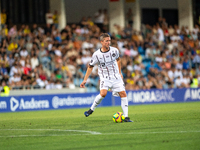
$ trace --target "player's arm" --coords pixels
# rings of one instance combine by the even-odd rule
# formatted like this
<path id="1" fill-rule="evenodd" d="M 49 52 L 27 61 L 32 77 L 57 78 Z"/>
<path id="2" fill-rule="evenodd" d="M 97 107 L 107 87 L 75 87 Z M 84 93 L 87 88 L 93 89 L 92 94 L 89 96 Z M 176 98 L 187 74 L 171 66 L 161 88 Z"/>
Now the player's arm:
<path id="1" fill-rule="evenodd" d="M 123 80 L 123 76 L 121 72 L 121 60 L 119 56 L 116 60 L 117 60 L 117 61 L 119 72 Z"/>
<path id="2" fill-rule="evenodd" d="M 80 85 L 81 88 L 84 88 L 87 80 L 89 77 L 92 71 L 94 66 L 89 65 L 88 67 L 83 81 Z"/>

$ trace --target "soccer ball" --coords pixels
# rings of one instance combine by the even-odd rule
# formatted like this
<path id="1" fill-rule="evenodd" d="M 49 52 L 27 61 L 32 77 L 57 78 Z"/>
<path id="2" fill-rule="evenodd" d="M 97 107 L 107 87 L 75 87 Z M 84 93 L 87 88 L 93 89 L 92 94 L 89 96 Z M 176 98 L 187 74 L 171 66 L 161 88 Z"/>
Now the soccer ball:
<path id="1" fill-rule="evenodd" d="M 125 119 L 125 118 L 122 112 L 118 112 L 114 114 L 113 117 L 113 121 L 116 123 L 120 123 L 124 121 Z"/>

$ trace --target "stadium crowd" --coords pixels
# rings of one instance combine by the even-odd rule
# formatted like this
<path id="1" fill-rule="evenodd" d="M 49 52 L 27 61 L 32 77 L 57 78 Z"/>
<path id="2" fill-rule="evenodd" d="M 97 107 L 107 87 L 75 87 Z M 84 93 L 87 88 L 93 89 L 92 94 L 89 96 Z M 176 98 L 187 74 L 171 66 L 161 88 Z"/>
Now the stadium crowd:
<path id="1" fill-rule="evenodd" d="M 101 15 L 97 15 L 97 19 L 101 19 L 101 23 L 96 21 L 90 17 L 83 17 L 79 23 L 67 25 L 64 29 L 58 30 L 58 24 L 48 24 L 44 27 L 40 27 L 36 23 L 31 26 L 27 25 L 21 25 L 18 29 L 15 24 L 9 29 L 5 23 L 1 31 L 0 40 L 0 77 L 1 85 L 9 85 L 10 89 L 33 89 L 37 88 L 52 89 L 60 89 L 64 87 L 73 88 L 80 85 L 89 62 L 94 51 L 101 47 L 98 37 L 103 32 L 108 32 L 112 38 L 111 45 L 118 48 L 120 52 L 120 56 L 122 60 L 122 71 L 127 90 L 150 89 L 157 88 L 157 89 L 180 88 L 196 87 L 200 80 L 200 32 L 199 25 L 195 25 L 194 30 L 189 30 L 188 27 L 182 27 L 169 25 L 164 18 L 159 18 L 158 22 L 154 25 L 142 25 L 141 30 L 137 31 L 132 28 L 132 24 L 127 23 L 126 27 L 122 28 L 116 24 L 113 27 L 115 32 L 109 33 L 108 28 L 108 18 L 102 20 Z M 88 81 L 87 87 L 89 91 L 97 91 L 99 86 L 97 71 L 97 67 L 94 67 L 91 77 Z M 98 12 L 107 14 L 106 10 Z"/>

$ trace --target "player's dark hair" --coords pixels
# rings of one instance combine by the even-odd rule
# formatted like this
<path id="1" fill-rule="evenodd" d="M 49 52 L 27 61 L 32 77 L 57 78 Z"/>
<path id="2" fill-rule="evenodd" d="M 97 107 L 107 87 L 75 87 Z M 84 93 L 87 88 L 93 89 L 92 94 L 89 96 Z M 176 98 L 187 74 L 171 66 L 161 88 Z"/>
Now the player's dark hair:
<path id="1" fill-rule="evenodd" d="M 109 37 L 111 36 L 107 33 L 102 33 L 99 38 L 100 41 L 103 41 L 105 39 L 103 38 Z"/>

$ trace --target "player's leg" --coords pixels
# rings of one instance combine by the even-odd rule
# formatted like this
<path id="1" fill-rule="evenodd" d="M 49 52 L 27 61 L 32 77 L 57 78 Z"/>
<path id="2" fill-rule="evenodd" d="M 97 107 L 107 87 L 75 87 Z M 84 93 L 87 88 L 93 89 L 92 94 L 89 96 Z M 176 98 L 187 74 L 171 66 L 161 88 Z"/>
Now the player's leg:
<path id="1" fill-rule="evenodd" d="M 100 92 L 100 94 L 96 96 L 94 101 L 90 109 L 84 113 L 87 118 L 90 114 L 92 114 L 96 107 L 100 104 L 103 99 L 107 94 L 107 90 L 106 89 L 102 89 Z"/>
<path id="2" fill-rule="evenodd" d="M 134 122 L 132 121 L 131 121 L 129 117 L 128 116 L 128 101 L 127 96 L 125 91 L 121 91 L 120 93 L 119 91 L 119 95 L 121 98 L 121 107 L 123 111 L 124 117 L 125 115 L 125 120 L 123 121 L 128 122 Z"/>
<path id="3" fill-rule="evenodd" d="M 106 82 L 102 80 L 100 82 L 100 94 L 96 96 L 94 101 L 91 107 L 87 112 L 86 110 L 84 114 L 87 118 L 90 114 L 92 114 L 96 107 L 100 104 L 103 99 L 107 94 L 108 88 L 110 83 L 108 82 Z"/>
<path id="4" fill-rule="evenodd" d="M 100 104 L 103 99 L 107 94 L 107 90 L 106 89 L 102 89 L 100 92 L 100 94 L 96 96 L 96 97 L 91 107 L 91 111 L 92 109 L 94 111 L 96 107 Z"/>
<path id="5" fill-rule="evenodd" d="M 127 95 L 126 95 L 124 83 L 122 79 L 119 79 L 113 82 L 113 86 L 112 91 L 113 89 L 113 95 L 116 96 L 120 96 L 121 98 L 121 105 L 123 112 L 123 113 L 125 117 L 125 122 L 132 122 L 128 116 L 128 102 Z"/>
<path id="6" fill-rule="evenodd" d="M 121 98 L 121 107 L 123 111 L 124 116 L 127 117 L 128 117 L 128 102 L 127 98 L 126 93 L 125 91 L 121 91 L 120 93 L 119 91 L 119 95 Z"/>

